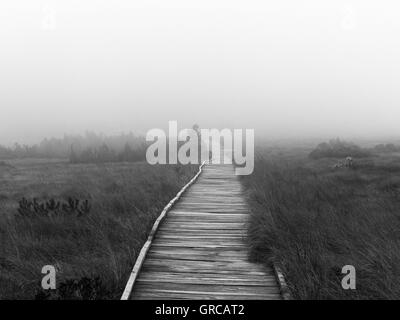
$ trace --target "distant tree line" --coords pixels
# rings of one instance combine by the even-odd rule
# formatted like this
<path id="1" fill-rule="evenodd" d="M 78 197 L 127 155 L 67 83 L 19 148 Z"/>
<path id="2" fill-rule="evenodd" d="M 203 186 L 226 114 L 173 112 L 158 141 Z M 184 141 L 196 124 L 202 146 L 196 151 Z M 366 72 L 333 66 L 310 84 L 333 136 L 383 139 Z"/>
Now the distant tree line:
<path id="1" fill-rule="evenodd" d="M 397 146 L 393 144 L 378 144 L 372 149 L 374 152 L 381 153 L 387 153 L 396 152 L 400 152 L 400 146 Z"/>
<path id="2" fill-rule="evenodd" d="M 133 147 L 127 142 L 123 150 L 118 151 L 110 147 L 104 143 L 100 147 L 94 148 L 88 148 L 80 152 L 76 152 L 72 147 L 69 158 L 71 163 L 94 163 L 117 162 L 136 162 L 145 160 L 146 150 L 146 146 L 144 143 Z"/>
<path id="3" fill-rule="evenodd" d="M 349 156 L 359 158 L 372 156 L 374 154 L 383 153 L 400 152 L 400 147 L 393 144 L 380 144 L 375 146 L 371 148 L 363 148 L 351 142 L 347 142 L 339 139 L 334 139 L 327 142 L 321 143 L 309 154 L 310 158 L 314 159 L 327 158 L 344 158 Z"/>
<path id="4" fill-rule="evenodd" d="M 146 143 L 144 137 L 134 135 L 133 133 L 123 134 L 112 136 L 108 136 L 91 132 L 87 132 L 83 135 L 66 135 L 62 138 L 57 138 L 45 139 L 38 144 L 32 145 L 21 145 L 17 143 L 11 147 L 0 146 L 0 160 L 28 158 L 67 158 L 73 163 L 104 162 L 127 161 L 140 161 L 145 159 Z"/>

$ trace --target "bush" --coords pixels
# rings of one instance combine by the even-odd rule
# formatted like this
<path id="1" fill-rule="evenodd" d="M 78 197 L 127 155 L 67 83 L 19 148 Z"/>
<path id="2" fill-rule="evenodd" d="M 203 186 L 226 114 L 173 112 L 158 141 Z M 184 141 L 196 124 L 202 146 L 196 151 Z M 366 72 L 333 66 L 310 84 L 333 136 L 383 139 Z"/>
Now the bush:
<path id="1" fill-rule="evenodd" d="M 141 155 L 142 160 L 145 154 L 143 150 L 146 142 L 144 137 L 140 136 L 136 136 L 132 133 L 109 136 L 87 132 L 84 136 L 78 135 L 66 135 L 62 138 L 55 138 L 45 139 L 38 144 L 32 145 L 21 145 L 17 143 L 10 147 L 0 146 L 0 159 L 40 158 L 71 158 L 72 163 L 75 155 L 79 158 L 80 154 L 90 153 L 90 151 L 97 154 L 97 158 L 102 159 L 102 162 L 110 161 L 114 161 L 115 154 L 125 154 L 132 150 Z M 126 150 L 126 146 L 129 146 L 130 150 Z M 90 157 L 92 163 L 93 157 Z"/>
<path id="2" fill-rule="evenodd" d="M 124 147 L 121 151 L 117 151 L 104 144 L 97 148 L 88 148 L 79 153 L 72 148 L 69 158 L 71 163 L 96 163 L 119 162 L 136 162 L 145 160 L 146 150 L 146 146 L 144 143 L 137 146 L 133 147 L 127 142 Z"/>
<path id="3" fill-rule="evenodd" d="M 31 200 L 25 199 L 27 198 L 22 198 L 19 203 L 18 213 L 22 216 L 32 217 L 37 216 L 45 216 L 49 217 L 53 216 L 64 215 L 80 217 L 89 214 L 91 209 L 91 205 L 88 200 L 82 200 L 70 198 L 66 201 L 58 201 L 54 199 L 49 199 L 51 200 L 39 202 L 35 197 Z"/>
<path id="4" fill-rule="evenodd" d="M 374 152 L 381 153 L 387 153 L 400 152 L 400 147 L 393 144 L 378 144 L 372 149 Z"/>
<path id="5" fill-rule="evenodd" d="M 112 297 L 110 293 L 107 289 L 103 284 L 99 276 L 90 278 L 88 277 L 83 277 L 79 279 L 69 279 L 61 283 L 56 290 L 47 290 L 39 289 L 35 296 L 35 300 L 100 300 L 109 299 Z"/>
<path id="6" fill-rule="evenodd" d="M 314 159 L 329 158 L 344 158 L 350 156 L 356 158 L 368 157 L 372 154 L 369 150 L 362 148 L 353 143 L 349 142 L 342 141 L 339 139 L 331 140 L 327 143 L 322 143 L 317 146 L 310 154 L 310 158 Z"/>

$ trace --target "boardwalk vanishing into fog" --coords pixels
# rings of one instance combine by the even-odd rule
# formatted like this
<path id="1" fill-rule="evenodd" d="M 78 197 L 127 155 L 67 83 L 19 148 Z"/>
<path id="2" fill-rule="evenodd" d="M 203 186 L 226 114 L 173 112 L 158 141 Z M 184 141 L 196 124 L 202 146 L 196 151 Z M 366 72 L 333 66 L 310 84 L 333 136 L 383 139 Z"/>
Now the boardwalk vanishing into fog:
<path id="1" fill-rule="evenodd" d="M 240 182 L 234 171 L 233 165 L 208 164 L 203 166 L 202 171 L 196 180 L 170 209 L 158 226 L 146 250 L 139 257 L 126 288 L 122 299 L 281 299 L 279 287 L 273 268 L 249 262 L 248 257 L 249 252 L 246 244 L 247 222 L 249 210 L 244 199 Z"/>

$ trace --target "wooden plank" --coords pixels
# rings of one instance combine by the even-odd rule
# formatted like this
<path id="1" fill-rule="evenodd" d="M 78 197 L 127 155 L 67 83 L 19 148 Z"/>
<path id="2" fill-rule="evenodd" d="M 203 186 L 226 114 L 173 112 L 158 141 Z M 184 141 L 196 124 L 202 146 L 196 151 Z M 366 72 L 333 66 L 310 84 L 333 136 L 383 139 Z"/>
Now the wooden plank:
<path id="1" fill-rule="evenodd" d="M 163 282 L 170 283 L 168 282 L 187 284 L 208 284 L 210 285 L 215 284 L 224 285 L 228 284 L 232 285 L 253 286 L 276 287 L 277 283 L 276 279 L 273 277 L 266 278 L 254 277 L 236 277 L 229 275 L 216 275 L 212 274 L 207 276 L 207 274 L 196 274 L 198 273 L 187 274 L 183 277 L 179 274 L 156 272 L 148 272 L 136 281 L 149 282 Z"/>
<path id="2" fill-rule="evenodd" d="M 251 286 L 247 285 L 209 284 L 182 283 L 168 282 L 159 282 L 141 281 L 136 284 L 137 290 L 150 291 L 164 290 L 172 292 L 172 291 L 181 292 L 193 292 L 205 294 L 208 293 L 212 295 L 221 294 L 231 294 L 250 295 L 255 297 L 260 296 L 271 294 L 279 294 L 279 290 L 277 286 Z"/>
<path id="3" fill-rule="evenodd" d="M 240 261 L 244 259 L 248 259 L 246 255 L 237 254 L 233 255 L 218 255 L 210 253 L 211 254 L 187 253 L 180 251 L 169 250 L 159 251 L 154 251 L 152 250 L 148 252 L 148 256 L 152 259 L 167 259 L 186 260 L 191 261 L 195 260 L 200 261 L 208 261 L 212 262 L 217 261 L 225 262 Z"/>
<path id="4" fill-rule="evenodd" d="M 144 291 L 137 294 L 135 294 L 135 299 L 138 300 L 281 300 L 280 295 L 275 295 L 254 296 L 250 296 L 227 294 L 222 293 L 218 295 L 214 294 L 214 295 L 207 293 L 205 295 L 193 293 L 183 292 L 184 293 L 165 291 L 166 290 L 161 291 L 159 290 L 155 292 L 153 291 L 148 292 Z"/>
<path id="5" fill-rule="evenodd" d="M 185 273 L 189 272 L 191 273 L 195 272 L 200 273 L 204 272 L 209 273 L 215 272 L 221 274 L 242 274 L 245 278 L 247 274 L 252 275 L 257 275 L 262 276 L 266 273 L 261 269 L 253 269 L 250 265 L 246 265 L 240 262 L 224 263 L 225 262 L 216 261 L 213 263 L 206 261 L 194 261 L 174 260 L 177 262 L 166 261 L 166 259 L 162 259 L 158 260 L 154 259 L 147 259 L 143 265 L 143 270 L 160 271 L 167 272 L 182 273 L 182 277 Z"/>
<path id="6" fill-rule="evenodd" d="M 169 217 L 179 217 L 196 218 L 201 218 L 201 219 L 210 217 L 211 218 L 222 218 L 230 220 L 235 219 L 243 219 L 245 222 L 248 218 L 248 214 L 242 213 L 218 213 L 187 211 L 182 211 L 174 210 L 169 212 Z"/>
<path id="7" fill-rule="evenodd" d="M 196 248 L 200 248 L 198 247 L 206 248 L 214 250 L 224 248 L 222 249 L 237 250 L 246 250 L 246 245 L 241 243 L 235 243 L 231 245 L 227 243 L 223 242 L 203 242 L 200 244 L 196 241 L 174 241 L 171 240 L 167 241 L 155 241 L 154 244 L 160 246 L 165 247 L 176 248 L 174 247 Z"/>
<path id="8" fill-rule="evenodd" d="M 271 275 L 261 271 L 257 272 L 257 271 L 246 272 L 242 270 L 237 271 L 234 270 L 230 271 L 226 270 L 218 269 L 212 271 L 204 270 L 197 270 L 193 269 L 193 270 L 184 269 L 180 270 L 176 268 L 170 268 L 164 267 L 156 268 L 144 266 L 141 271 L 141 275 L 147 273 L 152 273 L 150 274 L 157 273 L 162 274 L 166 273 L 171 274 L 179 274 L 183 278 L 189 275 L 196 274 L 202 275 L 203 274 L 212 274 L 219 277 L 223 278 L 228 277 L 234 277 L 238 279 L 251 279 L 255 278 L 262 279 L 270 279 Z"/>
<path id="9" fill-rule="evenodd" d="M 204 272 L 200 273 L 189 272 L 185 273 L 185 277 L 182 277 L 182 273 L 164 272 L 159 271 L 155 272 L 148 271 L 148 272 L 141 274 L 140 278 L 149 279 L 153 278 L 176 279 L 174 280 L 181 279 L 181 280 L 188 279 L 196 279 L 232 281 L 253 281 L 251 282 L 260 281 L 264 281 L 269 282 L 271 281 L 276 282 L 276 279 L 274 275 L 265 275 L 262 277 L 250 275 L 244 278 L 242 274 L 227 273 L 229 274 L 208 273 Z"/>
<path id="10" fill-rule="evenodd" d="M 247 236 L 247 233 L 243 230 L 238 229 L 234 230 L 227 229 L 223 230 L 216 230 L 202 229 L 204 230 L 197 229 L 179 228 L 179 233 L 182 234 L 186 234 L 190 235 L 194 234 L 203 235 L 209 235 L 216 234 L 217 232 L 222 235 L 222 234 L 226 234 L 227 235 L 232 234 L 241 235 L 245 237 Z M 159 231 L 164 231 L 172 233 L 178 232 L 176 228 L 172 228 L 168 226 L 163 226 L 159 228 Z"/>
<path id="11" fill-rule="evenodd" d="M 281 298 L 279 294 L 277 293 L 258 295 L 260 294 L 245 294 L 238 292 L 239 293 L 216 292 L 201 292 L 184 290 L 178 291 L 179 290 L 158 289 L 154 289 L 138 288 L 137 290 L 138 294 L 135 294 L 136 299 L 174 299 L 209 300 L 219 300 L 217 299 L 226 300 L 280 300 Z"/>
<path id="12" fill-rule="evenodd" d="M 202 224 L 201 223 L 195 224 L 183 223 L 181 224 L 177 222 L 175 223 L 168 224 L 168 227 L 171 228 L 176 231 L 180 229 L 180 228 L 190 230 L 205 230 L 214 231 L 233 230 L 238 230 L 240 231 L 246 228 L 246 224 L 236 224 L 230 223 L 229 225 L 227 224 L 216 223 Z"/>
<path id="13" fill-rule="evenodd" d="M 249 287 L 250 291 L 253 286 L 266 288 L 271 287 L 275 289 L 274 291 L 276 292 L 277 286 L 276 280 L 272 279 L 271 281 L 261 280 L 251 280 L 243 279 L 231 280 L 221 279 L 215 278 L 217 279 L 192 278 L 182 278 L 181 276 L 178 278 L 170 278 L 152 277 L 154 278 L 142 277 L 136 280 L 138 284 L 146 284 L 150 283 L 156 286 L 160 283 L 165 283 L 168 287 L 170 283 L 181 284 L 188 286 L 193 285 L 216 285 L 223 286 L 228 284 L 235 287 L 240 286 L 244 286 Z"/>
<path id="14" fill-rule="evenodd" d="M 205 240 L 213 242 L 214 241 L 218 242 L 223 241 L 238 241 L 242 242 L 242 241 L 244 237 L 243 235 L 237 235 L 233 234 L 229 235 L 220 235 L 216 234 L 208 235 L 182 234 L 178 232 L 172 234 L 168 232 L 167 234 L 164 230 L 164 232 L 159 232 L 159 235 L 157 235 L 157 238 L 162 240 L 163 241 L 171 240 L 184 241 L 196 241 L 198 242 L 202 240 Z"/>

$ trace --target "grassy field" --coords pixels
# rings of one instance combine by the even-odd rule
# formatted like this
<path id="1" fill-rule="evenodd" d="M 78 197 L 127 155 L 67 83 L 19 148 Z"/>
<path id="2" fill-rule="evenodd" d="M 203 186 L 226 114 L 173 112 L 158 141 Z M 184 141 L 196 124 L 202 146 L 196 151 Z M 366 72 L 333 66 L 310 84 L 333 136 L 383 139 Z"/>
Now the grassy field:
<path id="1" fill-rule="evenodd" d="M 44 265 L 54 265 L 57 270 L 57 283 L 63 290 L 54 294 L 52 298 L 62 298 L 119 299 L 125 284 L 139 252 L 155 219 L 160 213 L 162 209 L 177 192 L 197 171 L 197 166 L 153 166 L 143 163 L 125 163 L 90 165 L 74 165 L 62 160 L 21 160 L 0 162 L 0 299 L 32 299 L 40 292 L 41 270 Z M 63 199 L 74 197 L 81 199 L 89 199 L 92 208 L 89 214 L 79 218 L 73 215 L 27 217 L 17 213 L 18 201 L 23 197 L 44 200 L 52 198 Z M 82 283 L 85 289 L 80 289 Z"/>
<path id="2" fill-rule="evenodd" d="M 243 178 L 252 208 L 249 236 L 253 259 L 267 263 L 272 260 L 276 261 L 281 265 L 294 298 L 299 299 L 400 299 L 400 155 L 393 153 L 355 160 L 354 168 L 331 169 L 338 160 L 332 159 L 311 160 L 307 156 L 310 150 L 302 149 L 271 149 L 259 150 L 254 173 Z M 344 265 L 353 265 L 356 269 L 356 290 L 343 290 L 341 284 L 342 277 L 341 270 Z"/>

